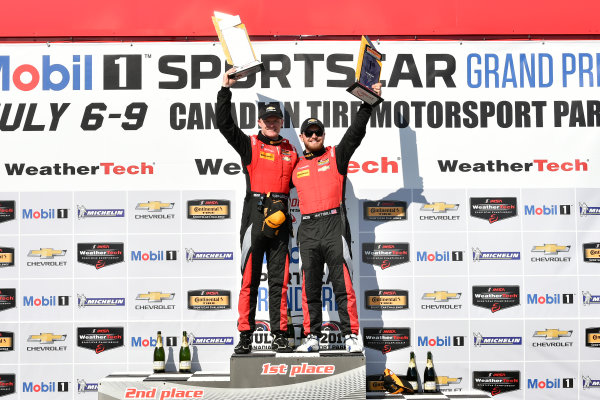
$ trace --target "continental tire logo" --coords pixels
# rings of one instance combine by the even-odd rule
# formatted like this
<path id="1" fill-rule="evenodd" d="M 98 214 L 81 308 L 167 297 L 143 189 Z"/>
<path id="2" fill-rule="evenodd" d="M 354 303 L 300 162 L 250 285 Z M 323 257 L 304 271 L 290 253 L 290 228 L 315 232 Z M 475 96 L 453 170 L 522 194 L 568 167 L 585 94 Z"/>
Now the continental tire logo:
<path id="1" fill-rule="evenodd" d="M 198 290 L 188 291 L 188 309 L 200 311 L 209 310 L 216 310 L 231 309 L 231 296 L 230 291 L 216 289 L 214 290 Z"/>
<path id="2" fill-rule="evenodd" d="M 387 290 L 369 290 L 365 291 L 365 307 L 370 310 L 403 310 L 409 308 L 408 291 L 404 290 L 389 289 Z"/>
<path id="3" fill-rule="evenodd" d="M 231 217 L 230 212 L 230 200 L 191 200 L 187 202 L 187 218 L 194 220 L 221 219 L 228 219 Z"/>
<path id="4" fill-rule="evenodd" d="M 376 221 L 403 220 L 407 220 L 407 203 L 404 201 L 387 200 L 385 201 L 366 201 L 363 205 L 363 217 L 365 220 Z"/>

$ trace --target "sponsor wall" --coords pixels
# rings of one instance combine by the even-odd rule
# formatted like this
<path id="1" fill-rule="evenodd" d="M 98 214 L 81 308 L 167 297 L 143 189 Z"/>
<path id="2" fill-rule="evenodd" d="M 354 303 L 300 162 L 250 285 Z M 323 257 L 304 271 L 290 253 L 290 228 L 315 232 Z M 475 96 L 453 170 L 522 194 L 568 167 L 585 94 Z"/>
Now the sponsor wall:
<path id="1" fill-rule="evenodd" d="M 369 376 L 380 374 L 386 366 L 402 374 L 413 350 L 422 374 L 426 351 L 433 351 L 440 388 L 445 391 L 487 390 L 508 399 L 596 398 L 600 392 L 600 270 L 600 203 L 598 157 L 600 46 L 597 42 L 381 42 L 375 44 L 386 56 L 383 72 L 385 102 L 374 111 L 367 135 L 350 164 L 346 196 L 353 236 L 354 276 Z M 176 368 L 182 330 L 189 332 L 194 370 L 227 371 L 236 336 L 237 296 L 240 284 L 239 225 L 245 182 L 238 157 L 215 128 L 214 103 L 226 65 L 219 43 L 92 43 L 0 45 L 0 133 L 3 144 L 0 203 L 0 395 L 9 398 L 95 398 L 98 380 L 112 371 L 149 371 L 157 329 L 165 336 L 169 368 Z M 267 70 L 242 82 L 233 90 L 234 118 L 247 134 L 256 132 L 257 102 L 280 101 L 285 109 L 284 135 L 300 150 L 298 126 L 309 115 L 321 119 L 326 127 L 326 144 L 338 144 L 360 103 L 344 90 L 353 82 L 358 42 L 255 42 Z M 342 345 L 332 289 L 324 277 L 324 346 L 335 349 Z M 293 241 L 289 301 L 298 340 L 301 321 L 300 259 Z M 267 288 L 259 290 L 257 348 L 270 348 Z M 295 193 L 290 201 L 295 227 L 300 217 Z"/>

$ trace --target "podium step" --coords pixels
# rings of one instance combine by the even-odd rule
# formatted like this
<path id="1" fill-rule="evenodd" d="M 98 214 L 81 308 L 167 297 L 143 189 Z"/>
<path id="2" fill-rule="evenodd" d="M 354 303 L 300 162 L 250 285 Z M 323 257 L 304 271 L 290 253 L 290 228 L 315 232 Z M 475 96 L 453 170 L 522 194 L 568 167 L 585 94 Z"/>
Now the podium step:
<path id="1" fill-rule="evenodd" d="M 350 354 L 344 352 L 300 353 L 278 354 L 266 352 L 243 355 L 232 355 L 230 363 L 231 374 L 199 372 L 188 374 L 117 373 L 109 375 L 100 381 L 98 389 L 98 400 L 152 399 L 157 400 L 169 400 L 173 399 L 190 400 L 204 399 L 221 400 L 253 399 L 258 400 L 324 400 L 362 400 L 366 398 L 366 370 L 364 353 Z"/>

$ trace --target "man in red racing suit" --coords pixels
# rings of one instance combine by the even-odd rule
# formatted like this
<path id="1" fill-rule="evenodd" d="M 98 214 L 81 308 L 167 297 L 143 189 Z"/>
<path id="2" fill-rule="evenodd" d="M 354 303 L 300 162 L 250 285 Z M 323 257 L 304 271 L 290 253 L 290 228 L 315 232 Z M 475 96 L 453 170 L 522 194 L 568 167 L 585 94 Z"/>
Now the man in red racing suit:
<path id="1" fill-rule="evenodd" d="M 258 289 L 260 282 L 263 258 L 265 253 L 267 257 L 267 271 L 269 294 L 269 311 L 271 331 L 273 338 L 272 349 L 277 352 L 292 352 L 286 336 L 287 322 L 287 291 L 289 278 L 290 246 L 289 242 L 290 230 L 288 203 L 291 174 L 297 162 L 298 155 L 294 147 L 278 134 L 283 125 L 283 116 L 278 103 L 270 103 L 260 106 L 258 124 L 261 130 L 257 135 L 247 136 L 236 126 L 231 115 L 231 86 L 237 81 L 227 76 L 236 69 L 231 69 L 224 74 L 222 87 L 217 96 L 216 115 L 218 128 L 227 141 L 240 155 L 246 180 L 246 195 L 244 200 L 241 227 L 242 267 L 241 265 L 242 279 L 238 308 L 239 315 L 237 326 L 240 333 L 240 339 L 234 350 L 237 354 L 249 353 L 252 349 L 252 335 L 255 329 L 255 317 Z M 279 219 L 272 224 L 273 217 L 266 218 L 264 210 L 268 208 L 266 204 L 277 204 Z"/>
<path id="2" fill-rule="evenodd" d="M 337 146 L 333 147 L 324 147 L 325 130 L 322 122 L 315 118 L 309 118 L 302 124 L 300 137 L 305 147 L 304 156 L 300 158 L 292 176 L 293 183 L 298 193 L 300 211 L 302 215 L 297 237 L 302 266 L 303 328 L 307 337 L 297 351 L 304 352 L 318 351 L 322 320 L 322 306 L 321 295 L 324 272 L 324 262 L 329 266 L 329 277 L 333 287 L 347 352 L 362 352 L 363 348 L 358 338 L 359 326 L 355 294 L 352 284 L 352 276 L 350 242 L 350 232 L 344 202 L 346 177 L 349 160 L 366 134 L 366 127 L 372 112 L 372 107 L 366 103 L 362 103 L 354 120 Z M 381 84 L 377 83 L 371 87 L 379 96 L 381 92 Z"/>

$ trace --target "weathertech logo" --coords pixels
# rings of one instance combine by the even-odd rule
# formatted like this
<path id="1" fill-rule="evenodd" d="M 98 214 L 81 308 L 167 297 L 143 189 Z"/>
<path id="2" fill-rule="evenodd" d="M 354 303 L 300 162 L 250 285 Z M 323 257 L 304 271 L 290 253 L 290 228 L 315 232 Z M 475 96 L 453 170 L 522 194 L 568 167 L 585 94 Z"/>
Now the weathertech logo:
<path id="1" fill-rule="evenodd" d="M 498 395 L 503 393 L 520 389 L 520 371 L 473 371 L 473 388 L 476 389 L 488 392 L 493 396 Z"/>
<path id="2" fill-rule="evenodd" d="M 492 198 L 470 198 L 470 215 L 475 218 L 487 220 L 491 224 L 499 221 L 505 219 L 517 216 L 517 201 L 516 197 L 496 197 Z"/>
<path id="3" fill-rule="evenodd" d="M 497 312 L 504 309 L 516 306 L 520 304 L 520 286 L 472 286 L 473 296 L 473 306 L 489 309 L 493 313 Z"/>
<path id="4" fill-rule="evenodd" d="M 501 160 L 488 160 L 484 162 L 469 163 L 465 162 L 460 162 L 457 160 L 436 160 L 441 172 L 447 172 L 451 173 L 458 172 L 496 172 L 500 173 L 505 172 L 555 172 L 559 171 L 574 172 L 584 172 L 588 171 L 588 162 L 582 161 L 578 159 L 571 161 L 556 162 L 545 159 L 536 159 L 529 162 L 518 162 L 508 163 Z"/>
<path id="5" fill-rule="evenodd" d="M 124 260 L 124 243 L 77 243 L 78 251 L 78 262 L 81 263 L 94 266 L 97 270 L 113 264 L 123 262 Z"/>
<path id="6" fill-rule="evenodd" d="M 97 354 L 101 353 L 107 350 L 113 349 L 124 345 L 123 327 L 92 328 L 84 327 L 77 327 L 77 345 L 80 347 L 92 350 Z"/>
<path id="7" fill-rule="evenodd" d="M 59 176 L 80 175 L 123 175 L 154 174 L 154 166 L 143 162 L 139 165 L 118 165 L 114 163 L 104 162 L 97 165 L 83 165 L 75 166 L 68 163 L 56 163 L 52 165 L 33 166 L 22 163 L 19 164 L 15 163 L 10 164 L 4 163 L 7 175 L 12 176 L 19 176 L 26 175 L 30 176 L 43 175 L 55 175 Z"/>
<path id="8" fill-rule="evenodd" d="M 409 243 L 362 243 L 362 261 L 367 264 L 378 265 L 383 270 L 398 264 L 405 263 L 410 261 L 409 248 Z"/>
<path id="9" fill-rule="evenodd" d="M 11 200 L 0 200 L 0 223 L 10 221 L 15 219 L 15 213 L 16 215 L 15 208 L 15 201 Z"/>

